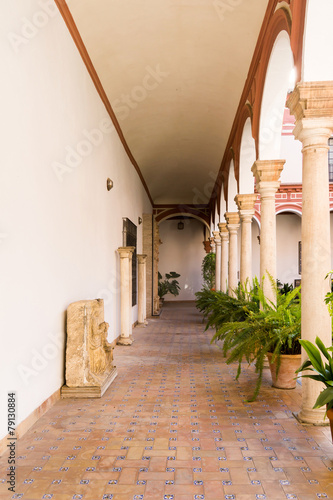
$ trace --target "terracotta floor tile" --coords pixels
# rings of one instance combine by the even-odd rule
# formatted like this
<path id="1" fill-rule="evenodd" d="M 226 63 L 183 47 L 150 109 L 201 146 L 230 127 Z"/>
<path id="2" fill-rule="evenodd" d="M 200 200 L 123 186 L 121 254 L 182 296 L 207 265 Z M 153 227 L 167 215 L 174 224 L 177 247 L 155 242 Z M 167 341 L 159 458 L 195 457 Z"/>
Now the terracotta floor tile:
<path id="1" fill-rule="evenodd" d="M 256 380 L 255 370 L 244 363 L 239 381 L 235 380 L 237 365 L 226 365 L 219 346 L 210 343 L 213 331 L 205 331 L 201 316 L 191 303 L 165 303 L 160 317 L 150 319 L 146 329 L 134 329 L 135 343 L 130 347 L 116 346 L 114 353 L 118 376 L 102 398 L 97 400 L 60 400 L 17 442 L 18 462 L 16 491 L 24 494 L 21 500 L 39 500 L 45 495 L 53 495 L 52 500 L 71 500 L 76 495 L 83 495 L 82 500 L 100 500 L 113 496 L 113 500 L 132 500 L 144 496 L 144 500 L 163 500 L 169 496 L 175 500 L 224 500 L 226 495 L 234 495 L 236 500 L 249 500 L 264 497 L 268 500 L 280 500 L 296 494 L 297 500 L 314 500 L 324 493 L 333 500 L 333 450 L 328 427 L 301 426 L 291 414 L 300 410 L 301 390 L 300 385 L 293 391 L 272 389 L 269 370 L 264 370 L 262 389 L 256 402 L 248 403 Z M 0 466 L 0 499 L 11 500 L 5 482 L 7 457 L 3 455 Z"/>

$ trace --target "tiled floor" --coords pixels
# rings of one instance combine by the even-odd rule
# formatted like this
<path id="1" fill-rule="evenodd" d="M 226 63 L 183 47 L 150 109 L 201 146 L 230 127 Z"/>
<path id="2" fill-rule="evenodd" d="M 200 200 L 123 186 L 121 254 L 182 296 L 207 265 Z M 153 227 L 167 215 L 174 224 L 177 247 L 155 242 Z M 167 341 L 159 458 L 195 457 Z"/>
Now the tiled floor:
<path id="1" fill-rule="evenodd" d="M 235 381 L 236 365 L 226 366 L 218 347 L 209 343 L 213 332 L 205 332 L 201 317 L 191 303 L 166 303 L 160 318 L 152 319 L 147 328 L 134 330 L 135 343 L 130 347 L 115 347 L 115 358 L 119 375 L 101 400 L 61 400 L 43 416 L 18 443 L 18 480 L 15 494 L 6 492 L 5 478 L 7 457 L 2 457 L 0 473 L 1 499 L 103 500 L 158 500 L 279 499 L 313 500 L 320 498 L 333 499 L 333 448 L 327 427 L 301 426 L 291 414 L 299 409 L 300 390 L 284 391 L 271 388 L 269 371 L 265 369 L 265 380 L 258 400 L 252 404 L 245 401 L 252 393 L 255 376 L 252 368 L 244 370 L 239 381 Z"/>

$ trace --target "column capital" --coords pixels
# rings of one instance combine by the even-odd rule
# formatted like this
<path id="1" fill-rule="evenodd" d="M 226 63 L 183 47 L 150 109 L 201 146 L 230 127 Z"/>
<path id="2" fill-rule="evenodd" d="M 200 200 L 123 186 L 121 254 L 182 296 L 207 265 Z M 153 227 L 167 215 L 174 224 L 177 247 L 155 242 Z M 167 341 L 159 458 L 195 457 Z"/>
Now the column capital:
<path id="1" fill-rule="evenodd" d="M 224 241 L 228 241 L 229 237 L 229 232 L 227 228 L 227 223 L 219 223 L 218 225 L 220 232 L 221 242 Z"/>
<path id="2" fill-rule="evenodd" d="M 216 245 L 219 246 L 221 245 L 221 241 L 220 232 L 218 231 L 213 231 L 214 240 Z"/>
<path id="3" fill-rule="evenodd" d="M 257 199 L 257 195 L 256 193 L 252 193 L 250 194 L 240 194 L 236 195 L 234 199 L 241 215 L 242 210 L 247 212 L 252 211 L 254 215 L 254 206 Z"/>
<path id="4" fill-rule="evenodd" d="M 278 189 L 280 185 L 280 175 L 283 169 L 284 163 L 285 165 L 285 160 L 256 160 L 253 165 L 251 169 L 255 178 L 256 182 L 256 187 L 262 198 L 263 197 L 275 197 L 275 194 Z"/>
<path id="5" fill-rule="evenodd" d="M 296 119 L 296 124 L 293 133 L 295 137 L 303 143 L 304 147 L 311 146 L 321 146 L 328 147 L 327 142 L 333 131 L 333 82 L 299 82 L 287 100 L 287 106 Z"/>
<path id="6" fill-rule="evenodd" d="M 211 246 L 212 251 L 214 254 L 216 250 L 216 246 L 214 237 L 209 237 L 209 239 Z"/>
<path id="7" fill-rule="evenodd" d="M 130 258 L 132 255 L 135 249 L 135 247 L 129 246 L 127 247 L 119 247 L 117 250 L 120 256 L 120 258 Z"/>
<path id="8" fill-rule="evenodd" d="M 240 220 L 239 213 L 237 212 L 226 212 L 224 215 L 227 222 L 227 228 L 229 231 L 229 227 L 232 226 L 237 226 L 239 227 Z"/>
<path id="9" fill-rule="evenodd" d="M 139 264 L 142 264 L 146 262 L 147 256 L 146 254 L 137 254 L 137 260 Z"/>

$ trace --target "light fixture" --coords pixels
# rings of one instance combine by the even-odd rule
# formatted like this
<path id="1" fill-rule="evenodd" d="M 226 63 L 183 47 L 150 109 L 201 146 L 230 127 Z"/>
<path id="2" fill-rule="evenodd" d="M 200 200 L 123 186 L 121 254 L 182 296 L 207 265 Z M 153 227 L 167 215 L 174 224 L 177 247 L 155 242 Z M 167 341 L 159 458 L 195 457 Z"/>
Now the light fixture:
<path id="1" fill-rule="evenodd" d="M 110 191 L 113 187 L 113 181 L 109 178 L 107 178 L 107 190 Z"/>
<path id="2" fill-rule="evenodd" d="M 184 224 L 181 220 L 179 223 L 178 221 L 178 227 L 177 225 L 178 229 L 179 230 L 183 230 L 184 228 Z"/>
<path id="3" fill-rule="evenodd" d="M 140 225 L 142 222 L 142 218 L 140 217 L 138 217 L 138 224 Z"/>

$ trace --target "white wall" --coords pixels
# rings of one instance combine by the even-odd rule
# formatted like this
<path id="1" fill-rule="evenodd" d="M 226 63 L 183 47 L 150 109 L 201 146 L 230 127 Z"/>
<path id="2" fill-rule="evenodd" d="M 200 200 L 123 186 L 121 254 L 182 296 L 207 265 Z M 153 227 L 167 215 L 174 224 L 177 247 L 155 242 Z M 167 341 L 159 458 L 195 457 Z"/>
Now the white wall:
<path id="1" fill-rule="evenodd" d="M 52 1 L 12 0 L 2 5 L 2 32 L 1 59 L 5 69 L 0 82 L 2 100 L 1 111 L 2 133 L 0 199 L 1 330 L 2 334 L 1 363 L 1 404 L 4 408 L 7 390 L 18 392 L 18 424 L 64 383 L 65 312 L 70 302 L 101 297 L 105 299 L 105 319 L 110 323 L 109 341 L 119 335 L 119 264 L 116 248 L 122 245 L 122 217 L 129 217 L 135 224 L 143 212 L 151 212 L 151 205 L 138 176 L 126 154 L 67 29 Z M 6 435 L 5 412 L 0 413 L 0 438 Z M 142 226 L 138 226 L 138 252 L 142 250 Z M 114 187 L 109 193 L 106 189 L 107 176 L 114 180 Z M 86 139 L 92 129 L 96 134 Z M 134 307 L 133 321 L 138 315 Z"/>
<path id="2" fill-rule="evenodd" d="M 333 4 L 332 0 L 307 0 L 307 3 L 303 52 L 302 81 L 326 81 L 333 80 L 333 66 L 331 62 L 333 47 L 332 26 L 333 8 Z"/>
<path id="3" fill-rule="evenodd" d="M 277 278 L 283 283 L 294 284 L 294 279 L 301 278 L 301 276 L 298 272 L 298 242 L 301 241 L 301 217 L 296 214 L 284 213 L 278 214 L 276 219 L 277 233 Z"/>
<path id="4" fill-rule="evenodd" d="M 286 160 L 283 170 L 281 174 L 281 184 L 302 184 L 302 143 L 294 138 L 294 136 L 286 135 L 281 137 L 281 158 Z"/>
<path id="5" fill-rule="evenodd" d="M 260 233 L 259 227 L 258 223 L 254 220 L 252 222 L 252 276 L 253 278 L 257 277 L 260 281 L 260 247 L 258 237 Z"/>
<path id="6" fill-rule="evenodd" d="M 169 301 L 174 300 L 195 300 L 195 292 L 199 291 L 202 287 L 201 265 L 203 259 L 206 254 L 203 244 L 204 238 L 204 228 L 203 223 L 195 219 L 188 219 L 184 221 L 184 230 L 178 230 L 177 226 L 179 220 L 170 220 L 162 221 L 159 226 L 160 230 L 160 238 L 163 244 L 160 246 L 159 265 L 159 270 L 162 275 L 171 271 L 174 271 L 182 275 L 178 279 L 181 289 L 179 296 L 175 297 L 170 294 L 165 295 L 165 300 Z"/>

